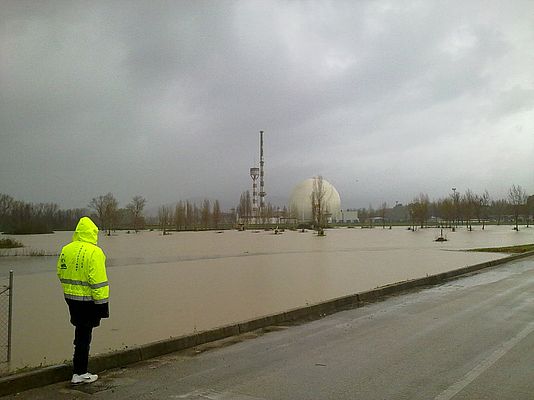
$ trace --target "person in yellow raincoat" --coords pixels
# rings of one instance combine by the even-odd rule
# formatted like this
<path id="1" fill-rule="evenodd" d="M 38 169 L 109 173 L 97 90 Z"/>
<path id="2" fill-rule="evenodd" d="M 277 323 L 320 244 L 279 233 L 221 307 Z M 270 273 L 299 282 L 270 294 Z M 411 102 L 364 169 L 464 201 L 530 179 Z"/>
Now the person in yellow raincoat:
<path id="1" fill-rule="evenodd" d="M 98 376 L 88 372 L 88 360 L 93 328 L 99 326 L 101 318 L 109 318 L 109 285 L 106 272 L 105 262 L 106 258 L 104 252 L 97 246 L 98 234 L 98 228 L 89 217 L 82 217 L 78 223 L 71 243 L 63 247 L 57 263 L 57 274 L 62 285 L 64 295 L 70 314 L 70 321 L 75 328 L 72 384 L 90 383 L 97 380 Z"/>

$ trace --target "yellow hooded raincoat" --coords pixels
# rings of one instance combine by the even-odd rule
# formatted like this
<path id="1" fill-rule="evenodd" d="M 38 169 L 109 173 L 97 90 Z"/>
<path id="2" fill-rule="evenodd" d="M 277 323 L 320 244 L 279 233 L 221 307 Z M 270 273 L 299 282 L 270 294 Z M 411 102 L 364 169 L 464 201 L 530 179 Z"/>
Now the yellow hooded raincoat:
<path id="1" fill-rule="evenodd" d="M 76 230 L 73 236 L 73 241 L 63 248 L 57 264 L 57 273 L 63 288 L 65 299 L 89 302 L 96 304 L 103 304 L 108 303 L 109 297 L 109 286 L 106 272 L 105 263 L 106 258 L 102 250 L 97 246 L 98 234 L 98 228 L 89 217 L 82 217 L 77 225 Z"/>

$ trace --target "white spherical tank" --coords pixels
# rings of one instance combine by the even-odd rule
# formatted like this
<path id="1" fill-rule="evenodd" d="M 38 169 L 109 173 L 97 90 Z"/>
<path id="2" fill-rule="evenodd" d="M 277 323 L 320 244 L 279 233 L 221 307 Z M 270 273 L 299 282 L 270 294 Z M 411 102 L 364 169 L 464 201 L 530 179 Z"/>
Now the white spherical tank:
<path id="1" fill-rule="evenodd" d="M 300 221 L 312 221 L 312 195 L 314 187 L 314 180 L 318 178 L 309 178 L 296 185 L 292 192 L 289 203 L 289 209 L 292 217 L 296 218 Z M 329 220 L 337 220 L 340 212 L 341 203 L 339 194 L 335 187 L 323 178 L 322 183 L 324 195 L 324 200 L 325 210 Z"/>

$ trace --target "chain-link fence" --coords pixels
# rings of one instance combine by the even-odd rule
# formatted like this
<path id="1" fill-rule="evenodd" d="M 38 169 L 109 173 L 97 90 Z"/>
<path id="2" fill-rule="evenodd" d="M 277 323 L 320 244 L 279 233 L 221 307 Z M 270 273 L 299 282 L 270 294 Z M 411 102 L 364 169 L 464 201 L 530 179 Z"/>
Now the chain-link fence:
<path id="1" fill-rule="evenodd" d="M 10 271 L 8 278 L 2 277 L 0 284 L 0 363 L 9 363 L 11 360 L 11 344 L 12 322 L 12 315 L 13 283 L 13 271 Z"/>

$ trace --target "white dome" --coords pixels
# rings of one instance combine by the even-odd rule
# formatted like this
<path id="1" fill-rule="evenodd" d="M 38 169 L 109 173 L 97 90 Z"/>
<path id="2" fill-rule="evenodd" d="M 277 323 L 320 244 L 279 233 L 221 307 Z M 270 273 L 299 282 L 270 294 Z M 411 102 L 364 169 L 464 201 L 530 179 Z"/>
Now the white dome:
<path id="1" fill-rule="evenodd" d="M 312 221 L 312 207 L 311 200 L 315 178 L 309 178 L 296 185 L 291 195 L 289 205 L 290 212 L 292 217 L 296 217 L 300 221 Z M 325 210 L 331 219 L 337 219 L 341 203 L 339 194 L 335 187 L 323 178 L 323 189 L 325 193 L 324 200 Z"/>

